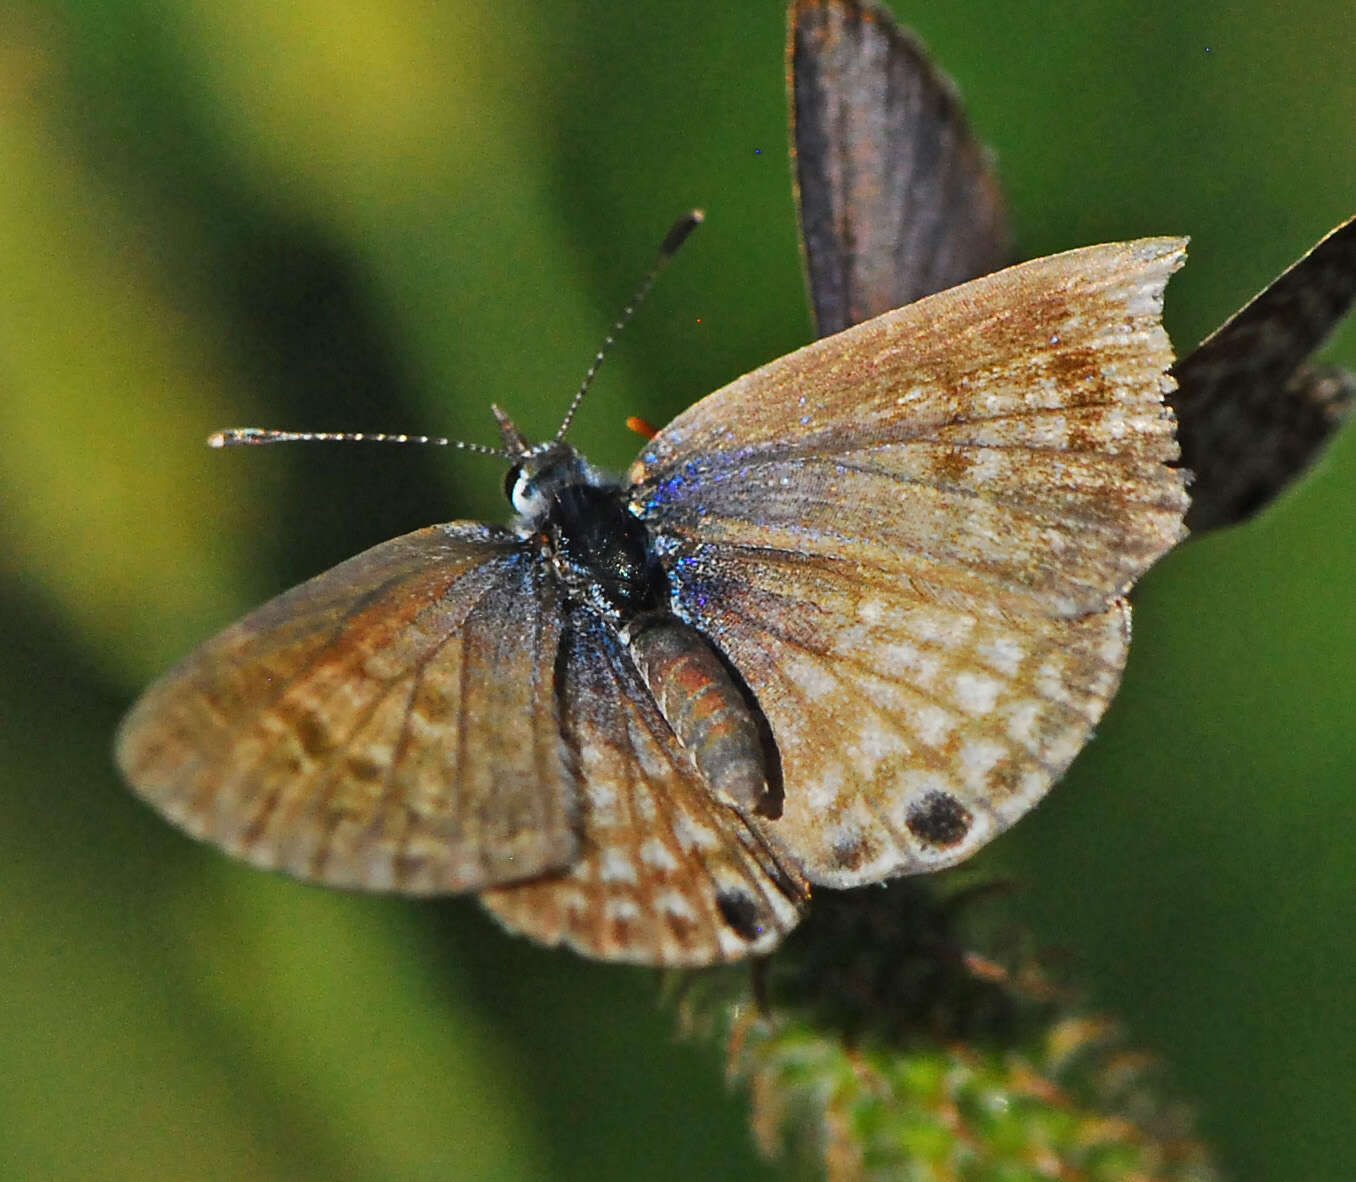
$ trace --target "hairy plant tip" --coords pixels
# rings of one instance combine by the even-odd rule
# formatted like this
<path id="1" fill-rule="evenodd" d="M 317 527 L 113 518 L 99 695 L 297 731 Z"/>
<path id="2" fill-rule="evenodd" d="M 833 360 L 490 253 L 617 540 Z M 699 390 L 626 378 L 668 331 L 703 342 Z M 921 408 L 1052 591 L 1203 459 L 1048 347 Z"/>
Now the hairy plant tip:
<path id="1" fill-rule="evenodd" d="M 861 1179 L 956 1180 L 1077 1179 L 1081 1182 L 1205 1182 L 1219 1177 L 1204 1146 L 1194 1137 L 1190 1109 L 1166 1096 L 1164 1073 L 1154 1057 L 1129 1048 L 1117 1023 L 1089 1012 L 1079 995 L 1060 981 L 1051 961 L 994 901 L 1005 889 L 976 883 L 962 875 L 946 876 L 944 889 L 906 878 L 881 889 L 817 893 L 810 917 L 774 956 L 751 971 L 732 968 L 687 979 L 677 1003 L 685 1031 L 725 1040 L 729 1078 L 748 1088 L 754 1138 L 765 1157 L 797 1157 L 833 1182 Z"/>

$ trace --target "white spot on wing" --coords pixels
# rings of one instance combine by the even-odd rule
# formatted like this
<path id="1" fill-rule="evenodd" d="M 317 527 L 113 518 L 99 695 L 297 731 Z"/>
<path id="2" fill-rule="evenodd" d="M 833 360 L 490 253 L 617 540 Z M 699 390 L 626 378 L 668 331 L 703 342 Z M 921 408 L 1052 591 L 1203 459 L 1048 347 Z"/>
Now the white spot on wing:
<path id="1" fill-rule="evenodd" d="M 641 913 L 638 905 L 632 898 L 621 896 L 613 896 L 605 900 L 603 910 L 605 918 L 609 921 L 620 921 L 629 922 L 638 919 Z"/>
<path id="2" fill-rule="evenodd" d="M 997 680 L 982 674 L 965 671 L 956 674 L 954 686 L 956 700 L 961 707 L 972 715 L 979 716 L 990 713 L 994 708 L 1001 685 Z"/>
<path id="3" fill-rule="evenodd" d="M 697 915 L 688 899 L 678 891 L 666 890 L 658 893 L 655 897 L 655 903 L 660 910 L 678 919 L 695 922 Z"/>
<path id="4" fill-rule="evenodd" d="M 992 769 L 1008 754 L 1008 747 L 992 739 L 976 738 L 970 740 L 962 745 L 959 752 L 959 762 L 963 777 L 971 786 L 979 787 Z"/>
<path id="5" fill-rule="evenodd" d="M 858 601 L 858 618 L 862 621 L 869 624 L 879 624 L 884 617 L 885 613 L 883 604 L 878 598 L 868 597 Z"/>
<path id="6" fill-rule="evenodd" d="M 586 784 L 590 811 L 594 819 L 601 824 L 616 824 L 617 792 L 615 786 L 606 780 L 588 780 Z"/>
<path id="7" fill-rule="evenodd" d="M 1016 674 L 1025 655 L 1025 648 L 1018 638 L 1011 636 L 999 635 L 976 646 L 976 656 L 997 672 L 1009 677 Z"/>
<path id="8" fill-rule="evenodd" d="M 914 732 L 922 744 L 934 748 L 939 748 L 946 742 L 955 728 L 956 722 L 955 718 L 942 708 L 930 703 L 924 703 L 914 708 L 911 720 Z"/>
<path id="9" fill-rule="evenodd" d="M 711 850 L 718 848 L 720 841 L 719 835 L 709 827 L 695 823 L 687 813 L 679 813 L 672 819 L 672 832 L 679 845 L 684 851 Z"/>
<path id="10" fill-rule="evenodd" d="M 1006 730 L 1010 738 L 1029 750 L 1034 750 L 1037 744 L 1038 735 L 1037 728 L 1041 714 L 1041 704 L 1033 699 L 1025 699 L 1008 706 Z"/>
<path id="11" fill-rule="evenodd" d="M 621 849 L 613 847 L 603 849 L 599 869 L 599 876 L 602 882 L 616 882 L 634 884 L 637 880 L 636 868 L 628 855 Z"/>
<path id="12" fill-rule="evenodd" d="M 802 656 L 792 661 L 785 672 L 800 689 L 812 698 L 825 697 L 835 692 L 838 686 L 837 681 L 821 661 Z"/>
<path id="13" fill-rule="evenodd" d="M 678 863 L 669 848 L 657 837 L 651 837 L 642 844 L 639 850 L 639 858 L 646 867 L 659 873 L 668 873 L 678 869 Z"/>

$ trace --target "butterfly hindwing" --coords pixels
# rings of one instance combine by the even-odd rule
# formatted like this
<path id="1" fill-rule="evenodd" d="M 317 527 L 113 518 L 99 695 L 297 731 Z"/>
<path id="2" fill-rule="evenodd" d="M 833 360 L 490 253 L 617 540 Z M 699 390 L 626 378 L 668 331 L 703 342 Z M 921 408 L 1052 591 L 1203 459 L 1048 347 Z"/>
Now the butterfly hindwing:
<path id="1" fill-rule="evenodd" d="M 1087 739 L 1119 683 L 1129 641 L 1129 608 L 1118 599 L 1099 612 L 1074 616 L 1006 612 L 956 586 L 929 585 L 857 563 L 714 544 L 680 565 L 679 601 L 745 676 L 776 738 L 785 788 L 782 816 L 763 825 L 769 841 L 818 885 L 847 887 L 950 865 L 967 857 L 1029 810 L 1057 780 Z"/>
<path id="2" fill-rule="evenodd" d="M 708 964 L 771 950 L 798 921 L 804 880 L 779 864 L 752 825 L 731 808 L 716 801 L 664 721 L 616 636 L 602 623 L 580 612 L 573 616 L 561 649 L 563 731 L 582 786 L 579 805 L 580 855 L 565 872 L 482 893 L 482 902 L 506 926 L 546 944 L 565 944 L 591 957 L 676 967 Z"/>
<path id="3" fill-rule="evenodd" d="M 280 596 L 204 645 L 152 687 L 125 720 L 118 735 L 117 759 L 132 786 L 178 825 L 256 864 L 334 885 L 415 892 L 460 891 L 525 877 L 565 864 L 574 856 L 576 789 L 559 731 L 554 679 L 562 615 L 557 591 L 531 551 L 507 530 L 472 524 L 436 526 L 381 544 Z"/>

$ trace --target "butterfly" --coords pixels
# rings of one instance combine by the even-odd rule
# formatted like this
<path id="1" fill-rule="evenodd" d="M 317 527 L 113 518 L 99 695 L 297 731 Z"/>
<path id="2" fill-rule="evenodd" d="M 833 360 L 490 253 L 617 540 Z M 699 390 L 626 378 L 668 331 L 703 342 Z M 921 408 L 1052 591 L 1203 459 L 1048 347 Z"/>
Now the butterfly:
<path id="1" fill-rule="evenodd" d="M 1155 238 L 1081 249 L 1012 267 L 926 298 L 806 346 L 703 398 L 654 435 L 619 481 L 595 469 L 563 436 L 532 445 L 498 409 L 512 524 L 441 523 L 379 545 L 274 599 L 202 646 L 148 689 L 120 725 L 115 757 L 130 785 L 179 827 L 253 864 L 333 886 L 423 894 L 473 892 L 507 928 L 599 958 L 688 967 L 768 952 L 796 925 L 814 886 L 848 887 L 946 867 L 966 858 L 1032 808 L 1075 757 L 1116 690 L 1130 639 L 1129 586 L 1182 536 L 1187 499 L 1169 407 L 1171 348 L 1160 321 L 1164 284 L 1183 259 L 1183 239 Z"/>

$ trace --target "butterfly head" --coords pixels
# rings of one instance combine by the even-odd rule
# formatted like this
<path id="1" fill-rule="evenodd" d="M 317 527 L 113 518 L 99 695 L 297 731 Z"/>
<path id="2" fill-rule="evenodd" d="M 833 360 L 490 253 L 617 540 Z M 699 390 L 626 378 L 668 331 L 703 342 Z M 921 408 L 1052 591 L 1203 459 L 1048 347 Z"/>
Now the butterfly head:
<path id="1" fill-rule="evenodd" d="M 519 429 L 498 406 L 491 408 L 498 421 L 506 456 L 512 463 L 505 477 L 505 493 L 529 533 L 535 531 L 548 515 L 552 504 L 558 501 L 563 490 L 581 485 L 596 488 L 611 488 L 615 484 L 593 466 L 571 445 L 558 438 L 534 445 L 529 444 Z"/>

